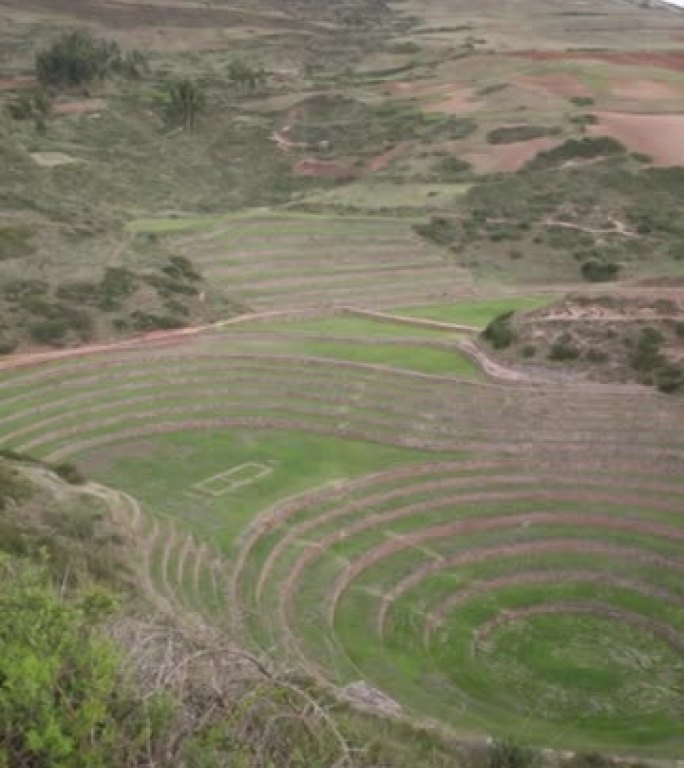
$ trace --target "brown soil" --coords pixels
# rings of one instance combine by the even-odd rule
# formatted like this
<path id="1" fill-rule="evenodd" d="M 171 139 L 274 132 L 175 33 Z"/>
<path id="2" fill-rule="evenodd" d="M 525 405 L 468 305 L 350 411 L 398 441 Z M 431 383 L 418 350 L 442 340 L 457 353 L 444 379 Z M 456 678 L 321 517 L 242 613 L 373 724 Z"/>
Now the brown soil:
<path id="1" fill-rule="evenodd" d="M 473 100 L 474 90 L 470 88 L 460 87 L 453 87 L 443 94 L 446 98 L 435 101 L 427 101 L 422 104 L 423 111 L 447 114 L 460 114 L 473 112 L 479 109 L 482 105 L 480 101 Z"/>
<path id="2" fill-rule="evenodd" d="M 365 168 L 366 172 L 373 173 L 381 171 L 387 167 L 398 157 L 403 153 L 406 148 L 406 142 L 401 142 L 390 148 L 384 152 L 366 161 Z"/>
<path id="3" fill-rule="evenodd" d="M 668 52 L 640 51 L 629 52 L 609 51 L 573 51 L 533 50 L 516 52 L 509 55 L 540 61 L 565 60 L 595 60 L 622 65 L 645 66 L 658 67 L 678 71 L 684 71 L 684 51 L 677 50 Z"/>
<path id="4" fill-rule="evenodd" d="M 342 180 L 355 178 L 359 176 L 359 171 L 346 167 L 339 163 L 331 161 L 321 161 L 310 159 L 305 159 L 294 164 L 291 169 L 295 175 L 309 177 L 335 179 Z"/>
<path id="5" fill-rule="evenodd" d="M 51 111 L 55 114 L 62 115 L 69 115 L 98 113 L 106 110 L 107 104 L 104 99 L 95 98 L 85 100 L 70 102 L 57 102 L 53 103 Z"/>
<path id="6" fill-rule="evenodd" d="M 540 137 L 531 140 L 506 144 L 488 146 L 486 151 L 472 153 L 464 155 L 464 159 L 471 163 L 476 169 L 485 172 L 514 172 L 520 169 L 540 152 L 552 149 L 562 143 L 557 139 L 549 137 Z"/>
<path id="7" fill-rule="evenodd" d="M 673 84 L 655 80 L 616 80 L 611 83 L 611 91 L 612 95 L 620 98 L 640 100 L 666 100 L 677 99 L 684 100 L 684 88 Z"/>
<path id="8" fill-rule="evenodd" d="M 544 75 L 521 75 L 512 80 L 515 84 L 554 95 L 568 98 L 573 97 L 590 96 L 591 92 L 576 78 L 568 74 L 562 73 Z"/>
<path id="9" fill-rule="evenodd" d="M 0 78 L 0 92 L 29 89 L 35 88 L 38 84 L 36 79 L 31 77 L 17 77 L 13 78 Z"/>
<path id="10" fill-rule="evenodd" d="M 632 150 L 646 154 L 653 158 L 654 164 L 664 166 L 684 165 L 684 114 L 665 114 L 657 115 L 614 112 L 596 112 L 599 123 L 588 128 L 591 135 L 606 135 L 614 137 Z"/>

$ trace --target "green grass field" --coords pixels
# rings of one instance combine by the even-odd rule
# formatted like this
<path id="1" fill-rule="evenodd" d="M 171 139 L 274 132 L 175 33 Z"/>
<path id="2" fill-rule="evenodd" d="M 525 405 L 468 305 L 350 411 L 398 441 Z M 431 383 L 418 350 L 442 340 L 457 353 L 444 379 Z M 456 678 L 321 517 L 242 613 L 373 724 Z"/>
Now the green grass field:
<path id="1" fill-rule="evenodd" d="M 550 303 L 551 297 L 522 297 L 512 296 L 482 300 L 460 300 L 448 305 L 434 305 L 423 307 L 412 307 L 396 310 L 396 314 L 441 321 L 484 327 L 497 316 L 507 311 L 521 311 L 538 308 Z"/>
<path id="2" fill-rule="evenodd" d="M 599 389 L 576 392 L 565 386 L 501 386 L 487 381 L 449 347 L 450 333 L 333 314 L 319 319 L 245 324 L 169 344 L 63 360 L 0 374 L 0 438 L 3 446 L 55 461 L 74 461 L 91 478 L 128 494 L 142 504 L 142 521 L 132 514 L 142 565 L 164 602 L 240 634 L 250 647 L 296 667 L 325 685 L 340 686 L 363 679 L 397 701 L 408 716 L 440 722 L 458 734 L 511 737 L 541 746 L 616 751 L 641 756 L 672 756 L 680 749 L 677 709 L 681 696 L 684 635 L 680 516 L 684 495 L 679 471 L 684 450 L 676 403 L 645 390 L 617 398 Z M 507 308 L 538 306 L 542 298 L 513 297 L 420 309 L 417 314 L 478 325 Z"/>

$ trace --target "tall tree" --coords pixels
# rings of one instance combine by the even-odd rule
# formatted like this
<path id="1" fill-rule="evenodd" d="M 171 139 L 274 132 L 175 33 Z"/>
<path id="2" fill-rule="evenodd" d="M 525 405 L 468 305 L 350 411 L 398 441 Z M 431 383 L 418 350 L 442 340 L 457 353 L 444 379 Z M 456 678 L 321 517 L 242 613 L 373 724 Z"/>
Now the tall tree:
<path id="1" fill-rule="evenodd" d="M 168 88 L 169 94 L 169 111 L 172 119 L 182 123 L 184 129 L 191 129 L 195 126 L 197 114 L 205 107 L 206 101 L 203 92 L 198 84 L 187 79 L 170 83 Z"/>

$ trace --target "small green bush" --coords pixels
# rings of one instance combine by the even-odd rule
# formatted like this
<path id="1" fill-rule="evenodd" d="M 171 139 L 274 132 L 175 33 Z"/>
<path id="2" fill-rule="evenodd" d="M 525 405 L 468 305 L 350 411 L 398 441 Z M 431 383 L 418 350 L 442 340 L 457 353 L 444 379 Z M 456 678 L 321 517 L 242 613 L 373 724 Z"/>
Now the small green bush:
<path id="1" fill-rule="evenodd" d="M 548 359 L 555 362 L 575 361 L 580 355 L 580 350 L 569 341 L 564 339 L 561 339 L 554 343 L 550 348 L 548 355 Z"/>
<path id="2" fill-rule="evenodd" d="M 537 351 L 535 346 L 531 344 L 526 344 L 521 347 L 520 352 L 521 356 L 525 358 L 530 358 L 535 356 Z"/>
<path id="3" fill-rule="evenodd" d="M 483 332 L 482 336 L 496 349 L 503 349 L 508 347 L 515 341 L 516 335 L 510 324 L 513 313 L 513 311 L 509 311 L 500 315 L 489 323 Z"/>
<path id="4" fill-rule="evenodd" d="M 570 98 L 570 102 L 576 106 L 584 107 L 585 106 L 590 106 L 594 104 L 594 100 L 592 97 L 576 96 Z"/>
<path id="5" fill-rule="evenodd" d="M 56 474 L 69 483 L 75 485 L 81 485 L 86 483 L 87 479 L 75 465 L 65 462 L 66 463 L 61 463 L 53 467 L 53 470 Z"/>
<path id="6" fill-rule="evenodd" d="M 62 341 L 68 332 L 68 326 L 63 320 L 53 319 L 49 319 L 33 323 L 29 327 L 29 333 L 33 341 L 42 344 L 52 345 Z"/>
<path id="7" fill-rule="evenodd" d="M 585 357 L 588 362 L 598 364 L 603 364 L 609 361 L 609 355 L 604 351 L 591 348 L 585 353 Z"/>
<path id="8" fill-rule="evenodd" d="M 497 739 L 490 746 L 488 764 L 489 768 L 530 768 L 538 763 L 539 754 L 530 748 L 524 747 L 506 739 Z"/>
<path id="9" fill-rule="evenodd" d="M 486 137 L 488 142 L 495 145 L 527 141 L 543 137 L 557 135 L 559 132 L 559 128 L 542 125 L 519 125 L 515 126 L 505 126 L 491 130 Z"/>
<path id="10" fill-rule="evenodd" d="M 526 170 L 540 170 L 561 165 L 571 160 L 585 160 L 624 155 L 626 151 L 625 147 L 619 142 L 611 137 L 586 137 L 579 139 L 569 139 L 558 147 L 545 152 L 540 153 L 525 165 Z"/>
<path id="11" fill-rule="evenodd" d="M 0 227 L 0 261 L 27 256 L 35 251 L 31 243 L 33 235 L 33 231 L 28 227 L 20 225 L 13 225 Z"/>
<path id="12" fill-rule="evenodd" d="M 617 263 L 604 259 L 596 258 L 592 258 L 582 264 L 580 271 L 583 277 L 590 282 L 604 282 L 614 280 L 619 273 L 620 267 Z"/>

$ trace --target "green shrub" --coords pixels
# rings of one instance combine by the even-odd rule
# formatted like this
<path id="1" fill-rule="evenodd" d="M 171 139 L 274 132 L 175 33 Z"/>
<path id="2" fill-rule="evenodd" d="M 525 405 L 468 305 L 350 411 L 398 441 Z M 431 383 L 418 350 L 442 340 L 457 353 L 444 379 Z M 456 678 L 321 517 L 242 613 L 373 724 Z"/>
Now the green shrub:
<path id="1" fill-rule="evenodd" d="M 664 338 L 657 329 L 646 327 L 641 330 L 635 341 L 630 337 L 625 338 L 625 343 L 632 348 L 629 358 L 630 365 L 633 369 L 642 373 L 651 373 L 663 365 L 665 361 L 660 351 Z"/>
<path id="2" fill-rule="evenodd" d="M 486 137 L 488 142 L 495 145 L 526 141 L 548 136 L 558 135 L 559 128 L 542 125 L 518 125 L 516 126 L 505 126 L 491 130 Z"/>
<path id="3" fill-rule="evenodd" d="M 581 274 L 587 280 L 593 282 L 604 282 L 613 280 L 617 277 L 620 267 L 617 263 L 605 259 L 593 258 L 585 262 L 581 267 Z"/>
<path id="4" fill-rule="evenodd" d="M 138 76 L 144 64 L 144 57 L 139 53 L 133 52 L 124 56 L 118 43 L 95 38 L 87 31 L 76 30 L 64 34 L 49 48 L 38 53 L 35 60 L 36 76 L 43 85 L 57 87 L 86 85 L 97 79 L 103 79 L 114 74 L 121 74 L 131 77 Z"/>
<path id="5" fill-rule="evenodd" d="M 81 485 L 86 483 L 87 479 L 75 465 L 65 462 L 52 467 L 53 470 L 56 474 L 69 483 L 75 485 Z"/>
<path id="6" fill-rule="evenodd" d="M 580 139 L 569 139 L 558 147 L 545 152 L 540 153 L 525 165 L 526 170 L 538 170 L 561 165 L 571 160 L 592 159 L 622 155 L 626 153 L 625 147 L 619 142 L 611 137 L 587 137 Z"/>
<path id="7" fill-rule="evenodd" d="M 676 392 L 684 389 L 684 365 L 666 362 L 662 364 L 655 370 L 654 377 L 654 382 L 656 386 L 660 391 L 668 394 Z"/>
<path id="8" fill-rule="evenodd" d="M 33 253 L 34 249 L 31 243 L 33 232 L 29 227 L 18 225 L 0 227 L 0 261 L 27 256 Z"/>
<path id="9" fill-rule="evenodd" d="M 592 97 L 576 96 L 570 98 L 570 102 L 576 106 L 590 106 L 594 104 L 594 100 Z"/>
<path id="10" fill-rule="evenodd" d="M 433 171 L 438 178 L 444 181 L 457 180 L 463 179 L 471 170 L 472 166 L 466 161 L 454 156 L 443 157 L 434 167 Z"/>
<path id="11" fill-rule="evenodd" d="M 580 350 L 572 344 L 570 339 L 563 337 L 551 345 L 548 355 L 548 359 L 555 362 L 572 361 L 576 360 L 580 355 Z"/>
<path id="12" fill-rule="evenodd" d="M 169 330 L 183 327 L 185 324 L 183 320 L 173 316 L 151 314 L 137 310 L 130 314 L 130 321 L 132 328 L 138 331 Z"/>
<path id="13" fill-rule="evenodd" d="M 142 765 L 156 747 L 156 736 L 170 719 L 167 704 L 155 695 L 146 704 L 136 697 L 121 672 L 122 663 L 115 649 L 100 632 L 101 623 L 116 608 L 113 599 L 101 591 L 84 592 L 68 598 L 50 585 L 50 574 L 45 567 L 32 565 L 25 560 L 4 558 L 0 562 L 0 754 L 0 763 L 7 766 L 50 766 L 56 768 L 113 768 L 126 765 Z"/>
<path id="14" fill-rule="evenodd" d="M 18 344 L 17 340 L 11 337 L 4 335 L 0 335 L 0 355 L 4 355 L 11 354 L 16 348 Z"/>
<path id="15" fill-rule="evenodd" d="M 511 741 L 504 739 L 497 739 L 489 746 L 488 764 L 489 768 L 529 768 L 538 762 L 538 754 L 533 750 L 529 748 L 521 746 Z"/>
<path id="16" fill-rule="evenodd" d="M 414 231 L 421 236 L 434 242 L 439 245 L 450 245 L 456 237 L 459 230 L 459 223 L 455 220 L 440 216 L 432 217 L 428 224 L 418 224 L 414 225 Z"/>
<path id="17" fill-rule="evenodd" d="M 604 351 L 591 348 L 585 353 L 585 357 L 588 362 L 598 364 L 603 364 L 609 361 L 609 355 Z"/>
<path id="18" fill-rule="evenodd" d="M 684 260 L 684 240 L 680 240 L 671 243 L 668 249 L 668 253 L 671 258 L 675 260 L 680 261 Z"/>
<path id="19" fill-rule="evenodd" d="M 29 327 L 29 333 L 33 341 L 42 344 L 54 345 L 62 341 L 68 332 L 68 326 L 63 320 L 53 319 L 49 319 L 33 323 Z"/>
<path id="20" fill-rule="evenodd" d="M 514 342 L 516 335 L 510 324 L 510 321 L 513 315 L 513 311 L 509 311 L 500 315 L 489 323 L 483 332 L 482 336 L 496 349 L 503 349 L 508 347 Z"/>
<path id="21" fill-rule="evenodd" d="M 521 347 L 520 352 L 521 356 L 525 358 L 530 358 L 535 356 L 537 350 L 535 346 L 531 344 L 526 344 Z"/>

